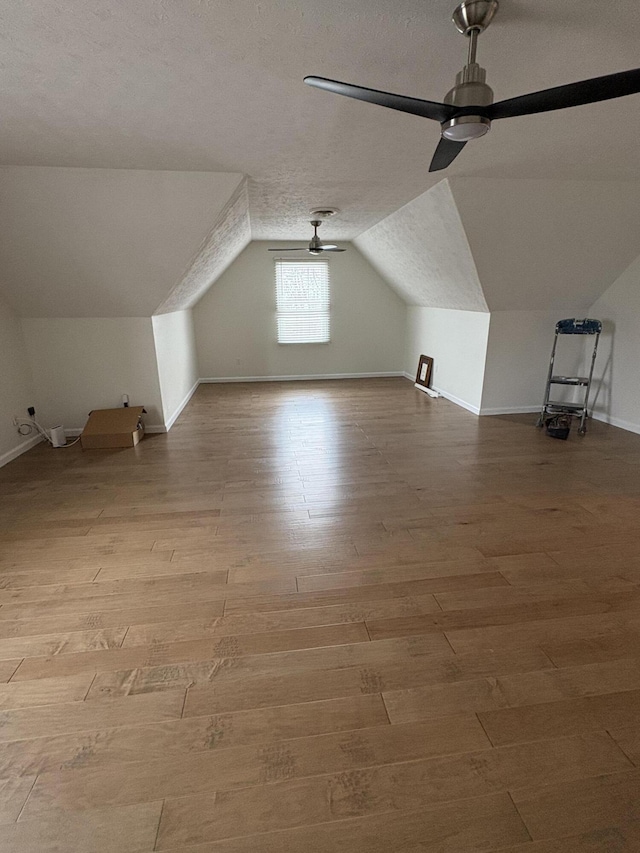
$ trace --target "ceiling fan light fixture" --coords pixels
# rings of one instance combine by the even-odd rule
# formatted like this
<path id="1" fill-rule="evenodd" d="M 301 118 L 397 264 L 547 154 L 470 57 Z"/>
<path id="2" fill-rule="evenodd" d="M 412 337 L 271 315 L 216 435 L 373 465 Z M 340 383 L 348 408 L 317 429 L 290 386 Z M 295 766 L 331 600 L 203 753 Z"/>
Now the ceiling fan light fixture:
<path id="1" fill-rule="evenodd" d="M 489 132 L 491 126 L 491 122 L 488 118 L 481 116 L 466 115 L 453 118 L 441 125 L 442 129 L 441 133 L 444 138 L 457 142 L 465 142 L 482 137 Z"/>
<path id="2" fill-rule="evenodd" d="M 314 229 L 314 234 L 309 243 L 308 248 L 304 249 L 300 247 L 296 247 L 288 249 L 269 248 L 268 251 L 278 251 L 282 252 L 289 251 L 306 251 L 310 254 L 316 256 L 320 255 L 324 252 L 344 252 L 347 250 L 339 248 L 336 244 L 323 243 L 320 239 L 317 232 L 319 227 L 322 223 L 322 219 L 313 219 L 310 223 Z"/>

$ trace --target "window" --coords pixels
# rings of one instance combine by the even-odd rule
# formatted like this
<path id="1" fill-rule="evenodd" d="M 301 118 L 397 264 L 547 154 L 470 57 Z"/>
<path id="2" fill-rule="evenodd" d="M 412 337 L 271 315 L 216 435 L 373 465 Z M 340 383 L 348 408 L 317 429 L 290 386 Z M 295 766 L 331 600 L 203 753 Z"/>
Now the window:
<path id="1" fill-rule="evenodd" d="M 329 266 L 327 261 L 299 261 L 275 260 L 277 320 L 277 342 L 283 344 L 298 343 L 326 343 L 330 341 L 330 311 Z"/>

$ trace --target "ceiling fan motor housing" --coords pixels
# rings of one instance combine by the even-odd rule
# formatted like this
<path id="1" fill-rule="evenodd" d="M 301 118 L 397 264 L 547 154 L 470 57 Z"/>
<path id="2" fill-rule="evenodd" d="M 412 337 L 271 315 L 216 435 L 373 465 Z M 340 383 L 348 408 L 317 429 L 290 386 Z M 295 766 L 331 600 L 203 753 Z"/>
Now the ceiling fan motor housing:
<path id="1" fill-rule="evenodd" d="M 488 106 L 493 103 L 494 95 L 493 91 L 486 81 L 486 70 L 475 62 L 466 65 L 458 74 L 456 78 L 456 84 L 447 94 L 444 99 L 445 103 L 454 106 L 467 108 L 474 106 L 479 107 Z M 446 138 L 461 142 L 480 137 L 489 131 L 492 122 L 486 117 L 481 115 L 463 115 L 457 116 L 442 124 L 442 135 Z"/>

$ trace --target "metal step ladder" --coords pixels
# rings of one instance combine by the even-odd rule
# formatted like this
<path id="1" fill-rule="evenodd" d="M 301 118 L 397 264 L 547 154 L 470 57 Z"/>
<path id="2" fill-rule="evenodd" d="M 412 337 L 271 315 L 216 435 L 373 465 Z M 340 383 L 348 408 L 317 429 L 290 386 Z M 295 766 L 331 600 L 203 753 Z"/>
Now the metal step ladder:
<path id="1" fill-rule="evenodd" d="M 578 431 L 583 436 L 586 432 L 586 421 L 588 417 L 588 404 L 599 339 L 602 329 L 602 324 L 599 320 L 570 318 L 559 321 L 556 325 L 555 334 L 546 385 L 545 396 L 540 415 L 536 425 L 541 428 L 544 424 L 546 417 L 561 414 L 569 415 L 581 419 Z M 580 336 L 589 335 L 595 337 L 589 372 L 589 376 L 574 376 L 554 375 L 553 371 L 559 337 L 568 335 Z M 573 386 L 582 389 L 582 400 L 576 403 L 568 403 L 551 400 L 551 394 L 552 386 Z"/>

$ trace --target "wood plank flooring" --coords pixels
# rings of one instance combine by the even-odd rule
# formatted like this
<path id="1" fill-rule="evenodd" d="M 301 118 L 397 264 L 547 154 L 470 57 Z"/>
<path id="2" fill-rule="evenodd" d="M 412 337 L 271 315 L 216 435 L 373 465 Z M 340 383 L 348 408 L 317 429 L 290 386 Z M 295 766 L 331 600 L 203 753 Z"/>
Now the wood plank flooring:
<path id="1" fill-rule="evenodd" d="M 640 437 L 594 422 L 587 437 L 554 442 L 532 426 L 535 416 L 477 418 L 445 400 L 430 400 L 403 379 L 202 386 L 169 435 L 148 436 L 136 449 L 113 451 L 36 448 L 0 471 L 0 853 L 499 853 L 638 853 L 640 835 Z"/>

